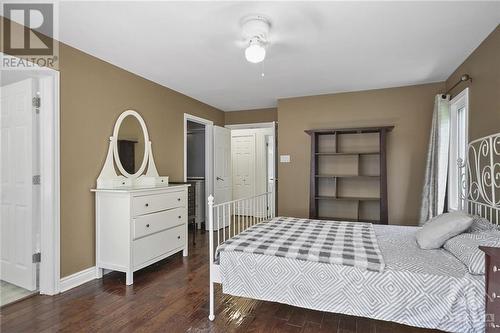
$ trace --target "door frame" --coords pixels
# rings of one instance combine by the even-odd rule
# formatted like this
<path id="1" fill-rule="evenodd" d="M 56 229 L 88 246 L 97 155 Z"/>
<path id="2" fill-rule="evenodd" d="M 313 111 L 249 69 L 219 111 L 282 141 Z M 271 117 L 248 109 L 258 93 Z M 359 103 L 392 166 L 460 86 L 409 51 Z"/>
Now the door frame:
<path id="1" fill-rule="evenodd" d="M 226 128 L 231 129 L 248 129 L 267 128 L 273 128 L 273 132 L 275 127 L 276 122 L 274 121 L 272 122 L 250 123 L 242 124 L 233 124 L 225 125 Z"/>
<path id="2" fill-rule="evenodd" d="M 183 149 L 184 153 L 183 162 L 183 181 L 187 182 L 187 122 L 189 121 L 204 125 L 205 127 L 205 194 L 206 198 L 204 199 L 205 205 L 205 225 L 207 224 L 208 218 L 208 199 L 207 201 L 208 196 L 213 195 L 213 128 L 214 124 L 213 121 L 199 117 L 184 112 L 183 129 L 183 137 L 184 145 Z"/>
<path id="3" fill-rule="evenodd" d="M 40 233 L 40 242 L 41 260 L 39 264 L 39 286 L 38 290 L 40 294 L 53 295 L 59 293 L 60 269 L 60 73 L 56 70 L 34 65 L 28 72 L 27 76 L 39 80 L 39 90 L 42 101 L 39 109 L 40 139 Z M 0 53 L 1 57 L 8 58 L 16 58 L 12 56 Z"/>
<path id="4" fill-rule="evenodd" d="M 277 198 L 278 175 L 278 162 L 277 164 L 278 150 L 277 125 L 278 123 L 276 120 L 271 122 L 251 123 L 237 124 L 233 124 L 225 125 L 225 127 L 232 130 L 235 129 L 251 129 L 268 128 L 272 128 L 274 143 L 273 151 L 274 155 L 273 168 L 274 169 L 273 188 L 274 189 L 273 194 L 274 210 L 277 211 L 278 197 Z"/>
<path id="5" fill-rule="evenodd" d="M 39 87 L 42 99 L 40 114 L 40 131 L 41 141 L 40 145 L 41 201 L 41 248 L 40 277 L 39 289 L 41 294 L 53 295 L 59 293 L 60 273 L 60 75 L 58 71 L 48 70 L 49 75 L 45 75 L 40 78 Z"/>

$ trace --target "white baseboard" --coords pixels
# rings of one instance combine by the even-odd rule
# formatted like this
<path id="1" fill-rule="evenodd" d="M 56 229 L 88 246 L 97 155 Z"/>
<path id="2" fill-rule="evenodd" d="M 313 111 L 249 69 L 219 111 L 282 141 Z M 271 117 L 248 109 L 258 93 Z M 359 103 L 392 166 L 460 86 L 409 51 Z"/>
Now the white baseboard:
<path id="1" fill-rule="evenodd" d="M 60 280 L 59 288 L 60 292 L 64 292 L 71 289 L 81 285 L 92 280 L 96 278 L 96 270 L 95 266 L 94 266 L 81 271 L 68 276 L 61 279 Z"/>
<path id="2" fill-rule="evenodd" d="M 97 268 L 94 266 L 60 279 L 59 288 L 59 292 L 64 292 L 71 289 L 97 278 Z M 103 275 L 109 274 L 113 270 L 103 269 Z"/>

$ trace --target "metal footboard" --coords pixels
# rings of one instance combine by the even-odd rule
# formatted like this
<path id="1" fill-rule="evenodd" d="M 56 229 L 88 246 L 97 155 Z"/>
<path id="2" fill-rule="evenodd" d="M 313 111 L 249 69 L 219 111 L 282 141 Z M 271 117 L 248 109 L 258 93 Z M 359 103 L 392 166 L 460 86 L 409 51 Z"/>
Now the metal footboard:
<path id="1" fill-rule="evenodd" d="M 209 212 L 208 216 L 209 230 L 209 252 L 210 274 L 210 310 L 209 319 L 214 321 L 214 283 L 220 283 L 219 265 L 214 262 L 215 249 L 228 239 L 242 232 L 248 228 L 259 223 L 265 222 L 275 217 L 275 199 L 274 192 L 267 192 L 258 195 L 226 202 L 214 204 L 214 198 L 211 194 L 208 199 L 208 206 Z"/>

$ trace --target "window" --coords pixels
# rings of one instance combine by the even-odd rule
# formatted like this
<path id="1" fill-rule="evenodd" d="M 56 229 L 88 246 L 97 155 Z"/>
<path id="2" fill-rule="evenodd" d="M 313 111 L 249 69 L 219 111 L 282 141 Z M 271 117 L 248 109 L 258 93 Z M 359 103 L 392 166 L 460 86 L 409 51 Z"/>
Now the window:
<path id="1" fill-rule="evenodd" d="M 464 161 L 467 153 L 468 135 L 468 87 L 450 101 L 450 117 L 451 121 L 450 128 L 450 147 L 449 160 L 448 205 L 449 210 L 456 210 L 460 209 L 460 175 L 464 170 L 459 168 L 458 161 L 460 159 Z"/>

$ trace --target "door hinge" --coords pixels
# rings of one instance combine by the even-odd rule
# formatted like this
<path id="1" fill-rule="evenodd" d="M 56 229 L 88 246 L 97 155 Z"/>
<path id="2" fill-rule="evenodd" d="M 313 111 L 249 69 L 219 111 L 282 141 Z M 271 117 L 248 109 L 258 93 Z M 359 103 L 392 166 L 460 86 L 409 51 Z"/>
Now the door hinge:
<path id="1" fill-rule="evenodd" d="M 41 181 L 41 176 L 39 175 L 34 175 L 32 178 L 32 184 L 35 185 L 40 185 Z"/>
<path id="2" fill-rule="evenodd" d="M 39 97 L 33 97 L 32 100 L 32 106 L 36 108 L 40 108 L 41 104 L 41 98 Z"/>
<path id="3" fill-rule="evenodd" d="M 39 252 L 32 254 L 32 263 L 40 263 L 41 261 L 41 253 Z"/>

